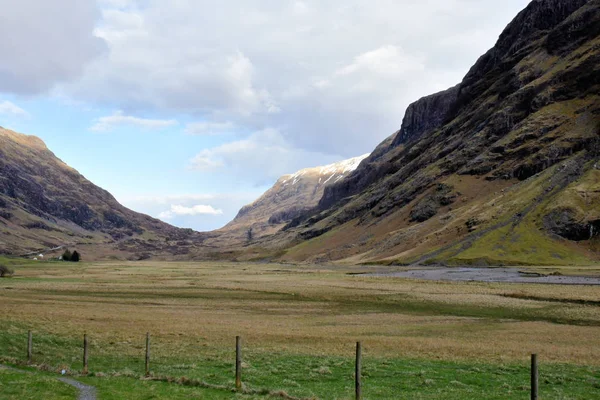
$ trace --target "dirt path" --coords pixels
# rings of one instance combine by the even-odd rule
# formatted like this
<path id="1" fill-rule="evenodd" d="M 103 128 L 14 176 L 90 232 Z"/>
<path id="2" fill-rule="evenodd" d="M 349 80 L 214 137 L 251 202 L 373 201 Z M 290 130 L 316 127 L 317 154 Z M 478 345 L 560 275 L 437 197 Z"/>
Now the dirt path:
<path id="1" fill-rule="evenodd" d="M 73 379 L 61 377 L 57 379 L 64 383 L 74 387 L 80 391 L 78 395 L 77 400 L 97 400 L 95 387 L 86 385 L 79 382 Z M 0 364 L 0 369 L 5 369 L 21 373 L 30 374 L 32 372 L 18 369 Z"/>
<path id="2" fill-rule="evenodd" d="M 96 400 L 96 391 L 95 387 L 86 385 L 79 382 L 73 379 L 67 378 L 59 378 L 60 381 L 76 388 L 79 390 L 78 400 Z"/>

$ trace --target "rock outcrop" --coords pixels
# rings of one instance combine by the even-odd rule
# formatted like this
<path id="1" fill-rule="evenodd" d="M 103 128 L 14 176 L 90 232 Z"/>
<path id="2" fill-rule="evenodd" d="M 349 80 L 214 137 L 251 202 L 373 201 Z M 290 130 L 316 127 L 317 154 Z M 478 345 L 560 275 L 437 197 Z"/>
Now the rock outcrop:
<path id="1" fill-rule="evenodd" d="M 575 210 L 567 208 L 565 209 L 554 210 L 544 217 L 544 223 L 546 228 L 551 232 L 561 237 L 571 241 L 581 241 L 590 240 L 600 235 L 600 219 L 593 220 L 589 220 L 579 217 Z"/>
<path id="2" fill-rule="evenodd" d="M 420 139 L 422 135 L 439 127 L 446 121 L 449 112 L 456 101 L 459 90 L 458 85 L 449 89 L 423 98 L 411 104 L 407 109 L 404 116 L 401 128 L 397 133 L 391 145 L 394 147 L 409 141 L 416 141 Z"/>

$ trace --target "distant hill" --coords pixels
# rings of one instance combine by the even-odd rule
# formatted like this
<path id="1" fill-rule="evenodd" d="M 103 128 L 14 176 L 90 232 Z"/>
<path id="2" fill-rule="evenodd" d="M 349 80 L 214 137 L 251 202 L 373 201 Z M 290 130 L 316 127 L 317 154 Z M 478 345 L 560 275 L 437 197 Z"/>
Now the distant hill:
<path id="1" fill-rule="evenodd" d="M 206 244 L 213 244 L 218 247 L 229 246 L 234 244 L 243 245 L 250 244 L 266 236 L 273 235 L 294 219 L 317 206 L 322 197 L 325 187 L 341 180 L 357 168 L 361 161 L 369 155 L 364 155 L 328 165 L 303 169 L 291 175 L 285 175 L 278 179 L 276 183 L 256 201 L 243 207 L 232 221 L 224 227 L 214 232 L 217 236 L 212 240 L 208 240 Z"/>
<path id="2" fill-rule="evenodd" d="M 84 257 L 103 258 L 112 256 L 136 259 L 163 254 L 169 256 L 185 254 L 188 248 L 201 241 L 203 236 L 190 230 L 180 229 L 148 216 L 134 212 L 119 204 L 111 194 L 91 183 L 75 170 L 64 163 L 49 150 L 41 139 L 0 128 L 0 253 L 16 255 L 66 246 L 73 248 L 86 248 L 82 253 Z M 53 252 L 58 255 L 59 249 Z"/>

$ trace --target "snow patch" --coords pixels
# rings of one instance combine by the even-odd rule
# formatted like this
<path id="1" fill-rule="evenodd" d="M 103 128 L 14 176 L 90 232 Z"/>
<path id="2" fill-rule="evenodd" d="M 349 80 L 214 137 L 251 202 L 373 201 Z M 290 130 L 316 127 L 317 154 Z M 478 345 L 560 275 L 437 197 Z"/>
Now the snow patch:
<path id="1" fill-rule="evenodd" d="M 327 184 L 327 182 L 329 182 L 335 175 L 336 174 L 332 174 L 323 184 Z"/>
<path id="2" fill-rule="evenodd" d="M 339 181 L 345 177 L 349 173 L 357 169 L 361 162 L 371 154 L 364 154 L 364 155 L 324 166 L 312 168 L 308 168 L 298 171 L 293 174 L 285 175 L 278 180 L 284 188 L 291 184 L 292 186 L 299 182 L 302 177 L 307 174 L 314 176 L 317 173 L 319 176 L 318 184 L 326 184 L 332 180 L 334 183 Z"/>
<path id="3" fill-rule="evenodd" d="M 371 154 L 366 154 L 361 156 L 342 161 L 325 166 L 319 167 L 319 173 L 322 175 L 328 175 L 332 173 L 338 173 L 345 174 L 354 171 L 359 166 L 362 161 Z"/>

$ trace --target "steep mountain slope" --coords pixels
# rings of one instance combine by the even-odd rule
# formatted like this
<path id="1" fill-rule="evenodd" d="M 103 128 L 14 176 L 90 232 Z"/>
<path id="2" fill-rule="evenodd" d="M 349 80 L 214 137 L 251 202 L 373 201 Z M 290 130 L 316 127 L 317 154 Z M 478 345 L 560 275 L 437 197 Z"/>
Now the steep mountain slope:
<path id="1" fill-rule="evenodd" d="M 224 227 L 214 233 L 219 235 L 212 240 L 207 240 L 206 245 L 213 244 L 218 247 L 222 247 L 226 243 L 230 245 L 252 243 L 267 235 L 272 235 L 280 230 L 293 219 L 315 207 L 322 197 L 325 187 L 341 180 L 357 168 L 361 161 L 369 155 L 361 156 L 324 166 L 304 169 L 290 175 L 284 175 L 266 192 L 252 204 L 243 207 L 232 221 Z"/>
<path id="2" fill-rule="evenodd" d="M 479 59 L 458 86 L 417 101 L 408 108 L 400 130 L 384 142 L 348 177 L 327 187 L 317 209 L 301 215 L 272 240 L 272 248 L 286 248 L 285 260 L 345 260 L 349 262 L 369 261 L 410 263 L 414 262 L 566 264 L 587 263 L 600 258 L 600 108 L 600 0 L 534 0 L 505 29 L 495 46 Z"/>
<path id="3" fill-rule="evenodd" d="M 61 246 L 75 246 L 87 249 L 82 253 L 89 258 L 114 256 L 135 258 L 152 254 L 181 254 L 186 248 L 201 240 L 202 235 L 174 227 L 145 215 L 139 214 L 122 206 L 106 191 L 94 185 L 73 169 L 57 158 L 39 138 L 0 128 L 0 253 L 16 255 Z"/>

